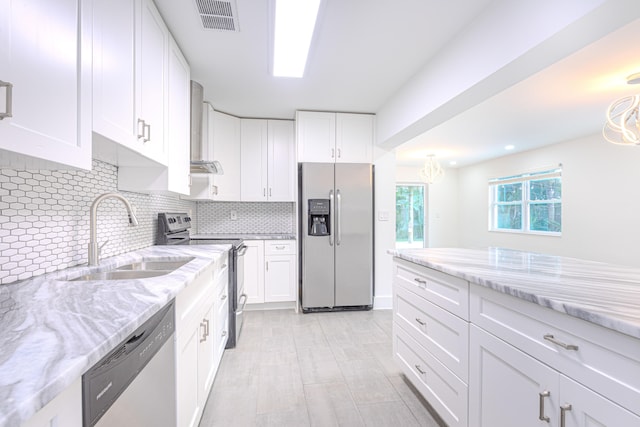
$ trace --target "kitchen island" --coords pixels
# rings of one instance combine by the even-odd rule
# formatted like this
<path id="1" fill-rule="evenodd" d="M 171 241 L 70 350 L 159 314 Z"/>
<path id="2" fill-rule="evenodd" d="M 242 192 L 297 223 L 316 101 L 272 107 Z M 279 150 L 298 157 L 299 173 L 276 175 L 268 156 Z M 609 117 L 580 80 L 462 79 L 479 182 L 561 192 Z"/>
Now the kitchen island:
<path id="1" fill-rule="evenodd" d="M 394 356 L 407 376 L 449 425 L 475 426 L 534 425 L 546 419 L 553 425 L 584 425 L 586 417 L 592 417 L 607 425 L 640 425 L 640 310 L 640 269 L 570 258 L 498 248 L 478 249 L 434 248 L 390 251 L 394 256 Z"/>
<path id="2" fill-rule="evenodd" d="M 19 426 L 80 378 L 93 365 L 154 314 L 223 259 L 231 245 L 203 245 L 199 246 L 154 246 L 103 260 L 95 267 L 76 267 L 44 275 L 34 279 L 0 286 L 0 427 Z M 168 260 L 193 259 L 173 272 L 157 277 L 111 281 L 68 281 L 74 277 L 148 259 Z"/>

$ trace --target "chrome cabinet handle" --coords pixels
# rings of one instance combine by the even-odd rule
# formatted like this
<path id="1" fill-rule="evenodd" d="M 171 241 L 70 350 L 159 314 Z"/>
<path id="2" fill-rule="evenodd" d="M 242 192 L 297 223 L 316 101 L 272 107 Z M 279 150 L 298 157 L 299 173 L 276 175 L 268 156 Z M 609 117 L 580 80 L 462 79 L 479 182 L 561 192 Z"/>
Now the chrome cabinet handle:
<path id="1" fill-rule="evenodd" d="M 145 135 L 143 139 L 145 143 L 150 141 L 151 137 L 150 125 L 145 123 L 144 128 L 145 130 L 144 135 Z"/>
<path id="2" fill-rule="evenodd" d="M 272 189 L 273 188 L 269 187 L 269 197 L 273 196 L 272 195 Z"/>
<path id="3" fill-rule="evenodd" d="M 12 90 L 13 86 L 11 83 L 2 81 L 0 79 L 0 87 L 5 87 L 5 112 L 3 113 L 0 112 L 0 120 L 12 117 Z"/>
<path id="4" fill-rule="evenodd" d="M 222 332 L 221 336 L 224 337 L 227 335 L 227 331 L 222 331 Z"/>
<path id="5" fill-rule="evenodd" d="M 269 263 L 267 260 L 265 264 L 266 266 L 266 271 L 269 271 Z"/>
<path id="6" fill-rule="evenodd" d="M 336 245 L 340 245 L 341 243 L 341 195 L 340 190 L 336 190 L 337 208 L 337 213 L 336 218 L 337 226 L 337 230 Z"/>
<path id="7" fill-rule="evenodd" d="M 330 190 L 329 194 L 330 204 L 330 212 L 334 204 L 334 195 L 333 190 Z M 330 246 L 333 246 L 333 234 L 330 229 L 329 232 L 329 240 Z"/>
<path id="8" fill-rule="evenodd" d="M 426 322 L 423 321 L 419 318 L 415 318 L 416 322 L 420 324 L 422 326 L 426 326 Z"/>
<path id="9" fill-rule="evenodd" d="M 333 147 L 331 150 L 331 158 L 334 158 L 335 156 L 335 150 Z"/>
<path id="10" fill-rule="evenodd" d="M 205 342 L 209 333 L 208 329 L 209 323 L 210 322 L 206 319 L 203 319 L 203 322 L 200 323 L 200 327 L 204 329 L 203 334 L 199 341 L 200 342 Z"/>
<path id="11" fill-rule="evenodd" d="M 427 283 L 426 280 L 418 278 L 414 278 L 414 281 L 422 285 L 425 285 L 425 287 Z"/>
<path id="12" fill-rule="evenodd" d="M 266 197 L 266 188 L 263 188 L 263 197 Z"/>
<path id="13" fill-rule="evenodd" d="M 222 296 L 221 299 L 223 302 L 227 297 L 226 293 L 225 295 Z"/>
<path id="14" fill-rule="evenodd" d="M 421 365 L 416 364 L 414 365 L 416 369 L 417 369 L 419 373 L 423 375 L 426 374 L 426 371 L 423 371 L 420 366 Z"/>
<path id="15" fill-rule="evenodd" d="M 572 410 L 572 405 L 570 404 L 565 404 L 560 406 L 560 427 L 565 427 L 565 423 L 566 411 L 568 411 Z"/>
<path id="16" fill-rule="evenodd" d="M 237 253 L 238 256 L 244 256 L 248 248 L 247 246 L 242 246 L 242 247 Z"/>
<path id="17" fill-rule="evenodd" d="M 337 150 L 337 157 L 340 158 L 341 158 L 341 150 L 339 147 Z"/>
<path id="18" fill-rule="evenodd" d="M 549 422 L 550 418 L 549 417 L 545 415 L 544 404 L 544 400 L 545 398 L 550 396 L 550 392 L 546 390 L 544 391 L 539 393 L 539 420 Z"/>
<path id="19" fill-rule="evenodd" d="M 547 334 L 542 337 L 546 340 L 551 342 L 567 350 L 570 350 L 577 351 L 579 346 L 571 344 L 567 344 L 558 340 L 553 337 L 555 336 L 551 334 Z"/>
<path id="20" fill-rule="evenodd" d="M 138 127 L 137 138 L 140 139 L 144 139 L 145 135 L 145 128 L 146 126 L 145 121 L 139 118 L 137 122 Z"/>
<path id="21" fill-rule="evenodd" d="M 278 250 L 282 250 L 285 249 L 285 246 L 283 245 L 281 246 L 276 246 L 274 247 Z"/>

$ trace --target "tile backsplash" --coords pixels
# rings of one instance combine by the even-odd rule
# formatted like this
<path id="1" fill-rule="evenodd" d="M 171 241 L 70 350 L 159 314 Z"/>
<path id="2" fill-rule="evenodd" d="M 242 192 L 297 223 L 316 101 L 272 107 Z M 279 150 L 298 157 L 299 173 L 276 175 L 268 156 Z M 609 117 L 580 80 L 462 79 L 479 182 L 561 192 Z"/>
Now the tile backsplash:
<path id="1" fill-rule="evenodd" d="M 87 263 L 87 247 L 89 239 L 89 215 L 91 203 L 98 195 L 109 192 L 117 192 L 117 167 L 94 159 L 92 171 L 66 170 L 26 170 L 0 169 L 0 285 L 77 265 Z M 102 251 L 102 258 L 121 254 L 155 244 L 155 232 L 157 225 L 157 213 L 163 211 L 195 212 L 195 203 L 167 195 L 154 195 L 126 192 L 119 192 L 129 200 L 136 210 L 139 226 L 128 227 L 128 219 L 124 205 L 118 200 L 108 199 L 102 202 L 98 209 L 98 242 L 101 244 L 108 240 Z"/>
<path id="2" fill-rule="evenodd" d="M 198 202 L 195 215 L 196 223 L 192 231 L 194 233 L 219 234 L 239 233 L 270 234 L 293 234 L 295 225 L 295 204 L 291 202 Z"/>

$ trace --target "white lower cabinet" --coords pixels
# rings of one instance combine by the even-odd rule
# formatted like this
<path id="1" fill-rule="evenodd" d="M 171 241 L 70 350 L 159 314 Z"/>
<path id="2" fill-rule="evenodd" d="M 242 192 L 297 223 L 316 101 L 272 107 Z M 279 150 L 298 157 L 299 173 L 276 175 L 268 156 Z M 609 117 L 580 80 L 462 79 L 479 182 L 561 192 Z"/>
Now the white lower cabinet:
<path id="1" fill-rule="evenodd" d="M 83 427 L 82 411 L 81 378 L 78 379 L 52 400 L 29 419 L 20 426 L 23 427 L 50 427 L 54 426 L 75 427 Z"/>
<path id="2" fill-rule="evenodd" d="M 296 257 L 296 240 L 267 240 L 265 241 L 244 241 L 248 249 L 245 255 L 244 284 L 248 304 L 290 302 L 296 301 L 296 270 L 297 266 Z"/>
<path id="3" fill-rule="evenodd" d="M 218 315 L 226 309 L 228 319 L 228 257 L 226 254 L 184 289 L 176 298 L 176 364 L 177 426 L 194 427 L 198 425 L 218 368 L 226 340 L 227 320 Z"/>

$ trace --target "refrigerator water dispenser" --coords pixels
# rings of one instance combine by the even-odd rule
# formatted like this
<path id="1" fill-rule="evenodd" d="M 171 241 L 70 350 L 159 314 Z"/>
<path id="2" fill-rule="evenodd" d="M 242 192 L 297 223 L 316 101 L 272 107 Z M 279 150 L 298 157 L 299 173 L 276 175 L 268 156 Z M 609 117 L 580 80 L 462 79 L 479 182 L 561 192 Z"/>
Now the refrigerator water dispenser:
<path id="1" fill-rule="evenodd" d="M 308 202 L 308 236 L 326 236 L 330 235 L 330 199 L 309 199 Z"/>

